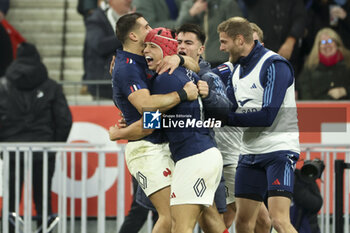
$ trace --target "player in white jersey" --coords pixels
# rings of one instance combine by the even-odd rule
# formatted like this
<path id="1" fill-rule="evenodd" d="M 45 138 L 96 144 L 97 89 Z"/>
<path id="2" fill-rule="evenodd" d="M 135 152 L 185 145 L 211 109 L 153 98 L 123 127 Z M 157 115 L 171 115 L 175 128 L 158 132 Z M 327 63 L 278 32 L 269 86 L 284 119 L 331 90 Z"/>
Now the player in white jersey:
<path id="1" fill-rule="evenodd" d="M 297 233 L 290 222 L 289 217 L 290 200 L 293 190 L 293 172 L 295 164 L 299 156 L 299 146 L 296 107 L 294 97 L 294 83 L 293 70 L 288 62 L 280 56 L 264 48 L 258 41 L 254 41 L 252 36 L 253 32 L 247 20 L 241 18 L 236 20 L 226 20 L 218 26 L 221 45 L 220 49 L 230 53 L 231 60 L 236 66 L 229 81 L 228 90 L 228 96 L 235 105 L 233 109 L 227 114 L 227 125 L 245 127 L 243 131 L 241 153 L 238 164 L 236 176 L 235 193 L 237 209 L 236 222 L 236 232 L 241 233 L 253 233 L 258 213 L 266 191 L 268 192 L 268 199 L 269 211 L 273 226 L 279 232 Z"/>

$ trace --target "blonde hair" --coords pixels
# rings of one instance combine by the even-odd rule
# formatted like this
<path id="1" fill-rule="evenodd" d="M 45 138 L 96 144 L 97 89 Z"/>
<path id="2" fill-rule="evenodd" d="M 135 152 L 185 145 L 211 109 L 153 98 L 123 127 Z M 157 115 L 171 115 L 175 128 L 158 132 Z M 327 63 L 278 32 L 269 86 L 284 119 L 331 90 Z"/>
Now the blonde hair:
<path id="1" fill-rule="evenodd" d="M 238 35 L 242 35 L 247 43 L 249 43 L 253 42 L 253 30 L 251 26 L 250 27 L 250 23 L 247 19 L 240 17 L 233 17 L 219 24 L 217 28 L 218 33 L 223 32 L 225 32 L 229 37 L 234 38 Z"/>
<path id="2" fill-rule="evenodd" d="M 338 49 L 342 54 L 343 55 L 346 66 L 350 67 L 350 50 L 346 49 L 341 38 L 337 32 L 330 28 L 324 28 L 320 30 L 319 30 L 315 38 L 313 46 L 311 51 L 305 62 L 305 67 L 311 69 L 315 69 L 316 67 L 319 63 L 319 49 L 321 41 L 321 35 L 326 34 L 332 38 L 337 45 Z"/>
<path id="3" fill-rule="evenodd" d="M 256 24 L 252 22 L 250 22 L 250 26 L 252 27 L 254 33 L 255 32 L 256 32 L 258 36 L 259 40 L 259 42 L 261 42 L 262 44 L 264 37 L 263 32 L 261 28 Z"/>

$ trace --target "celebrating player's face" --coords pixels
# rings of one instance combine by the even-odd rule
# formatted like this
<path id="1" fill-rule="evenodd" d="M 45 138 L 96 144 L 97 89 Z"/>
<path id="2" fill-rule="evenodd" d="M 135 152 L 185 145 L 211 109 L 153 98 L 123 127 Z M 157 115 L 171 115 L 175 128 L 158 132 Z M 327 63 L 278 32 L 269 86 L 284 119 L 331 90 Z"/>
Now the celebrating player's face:
<path id="1" fill-rule="evenodd" d="M 196 60 L 200 58 L 198 57 L 203 53 L 204 49 L 204 47 L 200 41 L 197 37 L 195 33 L 189 32 L 180 32 L 177 37 L 178 43 L 178 49 L 177 47 L 178 54 L 182 55 L 186 55 L 191 57 Z"/>
<path id="2" fill-rule="evenodd" d="M 237 37 L 234 39 L 230 37 L 224 32 L 220 32 L 219 36 L 220 38 L 220 50 L 226 52 L 228 52 L 230 55 L 230 61 L 233 63 L 237 61 L 241 56 L 241 50 L 238 45 L 237 38 Z"/>
<path id="3" fill-rule="evenodd" d="M 150 70 L 156 70 L 157 66 L 159 62 L 163 57 L 162 51 L 159 46 L 151 42 L 147 42 L 145 43 L 144 54 L 145 58 L 147 62 L 148 66 Z"/>

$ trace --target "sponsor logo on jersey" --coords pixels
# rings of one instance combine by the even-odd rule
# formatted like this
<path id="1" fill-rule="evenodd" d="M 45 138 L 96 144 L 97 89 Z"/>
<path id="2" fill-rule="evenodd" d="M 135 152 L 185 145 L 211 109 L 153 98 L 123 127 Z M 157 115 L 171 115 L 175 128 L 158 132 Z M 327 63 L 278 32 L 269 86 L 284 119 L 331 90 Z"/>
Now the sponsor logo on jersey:
<path id="1" fill-rule="evenodd" d="M 271 184 L 274 185 L 280 185 L 280 183 L 278 179 L 277 179 Z"/>
<path id="2" fill-rule="evenodd" d="M 242 107 L 247 103 L 253 99 L 246 99 L 244 100 L 240 100 L 238 101 L 241 107 Z"/>
<path id="3" fill-rule="evenodd" d="M 163 171 L 163 175 L 166 177 L 172 174 L 171 170 L 168 168 L 167 167 L 165 171 Z"/>

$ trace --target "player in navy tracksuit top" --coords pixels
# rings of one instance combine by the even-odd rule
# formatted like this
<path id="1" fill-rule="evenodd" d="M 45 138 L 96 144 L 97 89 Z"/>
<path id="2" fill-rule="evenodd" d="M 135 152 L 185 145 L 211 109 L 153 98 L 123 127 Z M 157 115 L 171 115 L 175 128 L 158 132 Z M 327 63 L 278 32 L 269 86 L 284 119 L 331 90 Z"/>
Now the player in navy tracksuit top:
<path id="1" fill-rule="evenodd" d="M 236 173 L 235 193 L 237 206 L 236 229 L 237 233 L 248 232 L 253 232 L 258 210 L 265 194 L 268 190 L 268 201 L 269 211 L 273 226 L 278 232 L 297 233 L 290 222 L 289 214 L 290 200 L 293 190 L 293 171 L 300 152 L 298 136 L 299 136 L 297 123 L 296 106 L 294 94 L 294 83 L 293 70 L 289 62 L 277 54 L 263 47 L 258 41 L 254 41 L 252 36 L 253 31 L 246 19 L 241 19 L 225 21 L 218 26 L 221 45 L 220 49 L 229 53 L 232 60 L 236 65 L 229 80 L 229 88 L 227 94 L 235 105 L 227 115 L 227 125 L 247 127 L 243 132 L 241 152 Z"/>
<path id="2" fill-rule="evenodd" d="M 222 161 L 221 154 L 215 146 L 215 142 L 210 133 L 210 129 L 200 126 L 200 122 L 204 121 L 201 99 L 190 102 L 185 101 L 166 112 L 163 116 L 163 130 L 169 142 L 170 151 L 175 162 L 176 162 L 171 185 L 171 201 L 170 201 L 174 232 L 192 232 L 195 225 L 196 221 L 204 206 L 208 206 L 213 204 L 214 194 L 221 178 L 222 166 Z M 163 28 L 158 28 L 153 30 L 145 37 L 145 45 L 144 54 L 149 66 L 150 70 L 156 70 L 158 62 L 163 58 L 164 54 L 176 53 L 177 42 L 176 37 L 170 30 Z M 153 80 L 151 90 L 152 94 L 163 94 L 175 91 L 180 91 L 185 84 L 190 80 L 194 82 L 198 81 L 198 76 L 193 72 L 182 67 L 178 67 L 171 76 L 167 73 L 160 74 Z"/>

